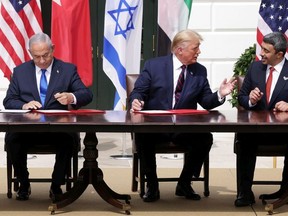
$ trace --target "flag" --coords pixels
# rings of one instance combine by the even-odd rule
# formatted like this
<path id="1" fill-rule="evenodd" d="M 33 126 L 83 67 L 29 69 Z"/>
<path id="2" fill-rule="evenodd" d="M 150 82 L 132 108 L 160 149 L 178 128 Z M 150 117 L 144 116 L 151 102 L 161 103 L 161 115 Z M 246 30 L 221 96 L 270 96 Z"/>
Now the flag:
<path id="1" fill-rule="evenodd" d="M 90 15 L 90 11 L 89 0 L 52 0 L 51 36 L 52 41 L 55 46 L 54 56 L 58 58 L 67 62 L 70 62 L 76 65 L 80 77 L 83 82 L 86 86 L 92 85 L 93 78 L 92 65 L 92 45 L 91 38 Z"/>
<path id="2" fill-rule="evenodd" d="M 279 31 L 283 33 L 288 37 L 288 1 L 286 0 L 262 0 L 260 6 L 258 18 L 257 34 L 256 53 L 256 59 L 260 59 L 261 44 L 264 36 L 269 33 Z M 286 55 L 287 57 L 287 52 Z"/>
<path id="3" fill-rule="evenodd" d="M 103 69 L 114 85 L 116 90 L 114 102 L 114 110 L 126 110 L 126 82 L 125 78 L 126 74 L 134 73 L 138 73 L 140 69 L 141 43 L 142 26 L 143 0 L 106 0 L 105 12 L 103 48 Z"/>
<path id="4" fill-rule="evenodd" d="M 160 56 L 169 54 L 171 51 L 171 42 L 178 31 L 186 29 L 188 24 L 191 10 L 192 6 L 192 0 L 158 0 L 158 49 L 157 55 Z"/>
<path id="5" fill-rule="evenodd" d="M 24 0 L 20 1 L 12 0 L 0 0 L 0 69 L 4 74 L 4 76 L 10 80 L 11 75 L 14 67 L 22 63 L 31 59 L 31 55 L 28 51 L 28 41 L 31 36 L 37 33 L 42 32 L 42 24 L 41 7 L 40 0 Z"/>

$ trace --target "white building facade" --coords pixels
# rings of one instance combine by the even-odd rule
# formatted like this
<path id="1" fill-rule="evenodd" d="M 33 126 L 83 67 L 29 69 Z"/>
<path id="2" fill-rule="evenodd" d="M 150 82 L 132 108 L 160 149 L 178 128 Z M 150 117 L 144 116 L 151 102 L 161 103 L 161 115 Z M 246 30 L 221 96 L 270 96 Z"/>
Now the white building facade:
<path id="1" fill-rule="evenodd" d="M 208 78 L 213 91 L 217 90 L 217 89 L 224 78 L 230 78 L 233 74 L 233 68 L 234 64 L 244 50 L 255 43 L 256 39 L 256 32 L 259 6 L 261 1 L 259 0 L 193 0 L 191 14 L 189 24 L 189 28 L 196 30 L 203 36 L 204 40 L 201 46 L 201 53 L 199 58 L 199 62 L 206 66 L 208 71 Z M 9 82 L 1 73 L 0 75 L 0 109 L 3 109 L 3 101 Z M 216 109 L 232 109 L 230 104 L 227 100 L 225 104 Z"/>

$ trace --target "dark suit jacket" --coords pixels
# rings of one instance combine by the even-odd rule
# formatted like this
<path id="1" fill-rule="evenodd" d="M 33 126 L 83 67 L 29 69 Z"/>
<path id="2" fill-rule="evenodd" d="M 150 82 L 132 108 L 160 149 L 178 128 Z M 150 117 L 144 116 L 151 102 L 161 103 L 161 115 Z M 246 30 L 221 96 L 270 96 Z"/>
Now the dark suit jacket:
<path id="1" fill-rule="evenodd" d="M 72 64 L 64 62 L 55 58 L 54 59 L 49 83 L 44 107 L 41 109 L 68 109 L 68 106 L 62 105 L 54 98 L 54 94 L 58 92 L 70 92 L 74 94 L 77 100 L 77 104 L 72 106 L 77 109 L 82 106 L 86 105 L 91 102 L 93 97 L 92 93 L 82 82 L 77 72 L 76 66 Z M 35 65 L 32 60 L 22 64 L 14 69 L 13 74 L 7 93 L 6 97 L 4 99 L 3 104 L 6 109 L 22 109 L 22 106 L 30 101 L 35 100 L 41 102 L 37 85 L 35 70 Z"/>
<path id="2" fill-rule="evenodd" d="M 248 70 L 241 88 L 238 95 L 238 101 L 241 106 L 247 110 L 272 110 L 277 102 L 282 101 L 288 102 L 288 62 L 286 59 L 280 74 L 271 98 L 269 104 L 267 104 L 266 99 L 266 74 L 267 66 L 260 61 L 256 61 L 252 63 Z M 256 143 L 267 144 L 277 144 L 281 143 L 286 142 L 286 134 L 282 133 L 276 133 L 260 134 L 258 133 L 254 134 L 240 133 L 236 133 L 237 140 L 244 143 L 253 143 L 254 148 L 256 145 Z M 257 86 L 264 94 L 260 101 L 253 107 L 249 107 L 249 93 Z"/>
<path id="3" fill-rule="evenodd" d="M 249 68 L 244 80 L 243 84 L 238 95 L 239 106 L 240 105 L 246 109 L 257 110 L 270 110 L 274 108 L 277 102 L 282 101 L 288 102 L 288 62 L 286 59 L 285 62 L 277 82 L 270 101 L 267 105 L 266 98 L 266 75 L 267 65 L 265 65 L 260 61 L 253 62 Z M 260 101 L 253 107 L 249 107 L 249 93 L 257 86 L 264 94 Z"/>
<path id="4" fill-rule="evenodd" d="M 139 99 L 145 102 L 144 108 L 149 110 L 154 109 L 172 109 L 172 100 L 174 96 L 173 81 L 173 64 L 172 55 L 161 57 L 159 57 L 146 61 L 143 69 L 135 83 L 135 86 L 130 96 L 129 101 L 131 104 L 134 99 Z M 207 77 L 207 72 L 205 67 L 198 63 L 188 65 L 186 77 L 180 99 L 175 109 L 187 108 L 196 109 L 198 103 L 205 109 L 212 109 L 222 104 L 218 99 L 217 92 L 212 93 Z"/>

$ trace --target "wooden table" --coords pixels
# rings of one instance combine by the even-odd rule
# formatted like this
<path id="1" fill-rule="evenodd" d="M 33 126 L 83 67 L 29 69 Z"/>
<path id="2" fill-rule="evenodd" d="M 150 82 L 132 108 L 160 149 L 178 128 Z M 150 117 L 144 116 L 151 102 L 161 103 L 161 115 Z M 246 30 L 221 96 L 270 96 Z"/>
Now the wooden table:
<path id="1" fill-rule="evenodd" d="M 140 114 L 132 114 L 131 119 L 133 123 L 133 132 L 145 132 L 149 130 L 149 132 L 160 132 L 158 131 L 167 132 L 195 132 L 199 133 L 204 132 L 231 132 L 254 133 L 287 133 L 288 129 L 288 112 L 277 112 L 277 113 L 266 111 L 260 111 L 230 110 L 228 111 L 212 111 L 208 114 L 186 115 L 156 116 L 136 116 Z M 272 203 L 266 204 L 265 209 L 269 214 L 273 214 L 273 210 L 278 208 L 288 203 L 288 191 L 281 197 Z M 173 126 L 169 121 L 169 117 L 174 124 Z"/>
<path id="2" fill-rule="evenodd" d="M 280 132 L 287 133 L 288 129 L 288 113 L 279 113 L 275 114 L 267 111 L 256 112 L 246 111 L 237 111 L 236 109 L 227 111 L 212 111 L 208 114 L 188 115 L 148 115 L 138 114 L 122 111 L 107 111 L 101 114 L 50 114 L 28 113 L 22 114 L 0 113 L 0 131 L 37 132 L 85 132 L 84 145 L 84 162 L 77 181 L 71 190 L 58 197 L 56 201 L 51 204 L 48 209 L 53 214 L 57 209 L 65 207 L 78 199 L 90 183 L 98 193 L 105 201 L 118 208 L 125 211 L 126 214 L 130 214 L 131 207 L 129 203 L 131 198 L 129 195 L 115 193 L 105 182 L 102 171 L 97 164 L 98 152 L 97 147 L 98 141 L 95 133 L 100 132 L 136 132 L 140 133 L 149 132 L 237 132 L 260 133 L 267 133 Z M 266 210 L 271 214 L 273 210 L 287 203 L 288 199 L 288 193 L 272 204 L 266 204 Z"/>

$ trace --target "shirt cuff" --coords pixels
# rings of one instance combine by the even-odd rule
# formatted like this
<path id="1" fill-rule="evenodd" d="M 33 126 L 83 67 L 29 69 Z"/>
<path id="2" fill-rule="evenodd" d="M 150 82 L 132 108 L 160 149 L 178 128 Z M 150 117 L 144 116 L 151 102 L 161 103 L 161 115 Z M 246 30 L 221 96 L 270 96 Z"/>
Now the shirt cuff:
<path id="1" fill-rule="evenodd" d="M 221 98 L 219 91 L 217 91 L 218 100 L 220 103 L 224 103 L 223 102 L 225 98 L 226 97 Z"/>
<path id="2" fill-rule="evenodd" d="M 73 102 L 71 104 L 75 105 L 77 102 L 75 95 L 73 93 L 69 93 L 73 96 Z"/>

